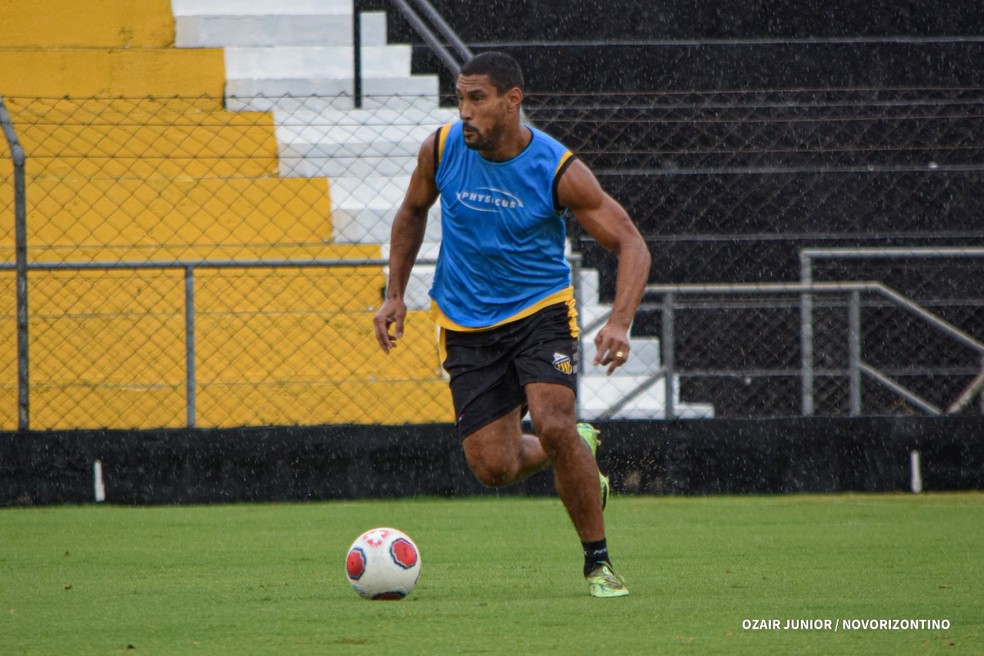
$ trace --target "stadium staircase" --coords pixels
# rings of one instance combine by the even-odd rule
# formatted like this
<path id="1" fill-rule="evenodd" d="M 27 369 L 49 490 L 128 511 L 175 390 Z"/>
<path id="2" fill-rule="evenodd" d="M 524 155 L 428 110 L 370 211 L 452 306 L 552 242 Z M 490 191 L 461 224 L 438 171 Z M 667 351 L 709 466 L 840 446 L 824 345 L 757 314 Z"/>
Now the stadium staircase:
<path id="1" fill-rule="evenodd" d="M 340 48 L 296 47 L 296 32 L 351 39 L 351 13 L 320 12 L 332 3 L 293 3 L 320 9 L 311 15 L 284 17 L 292 2 L 266 2 L 262 19 L 243 2 L 185 3 L 159 0 L 40 1 L 5 5 L 0 31 L 0 89 L 28 156 L 29 255 L 31 263 L 81 262 L 97 264 L 243 260 L 373 259 L 382 256 L 380 242 L 347 236 L 345 199 L 336 214 L 326 170 L 295 172 L 280 150 L 300 145 L 308 133 L 285 139 L 276 107 L 223 107 L 224 93 L 248 94 L 332 91 L 352 76 L 321 64 L 342 56 Z M 447 396 L 434 349 L 405 349 L 387 358 L 374 347 L 368 329 L 385 278 L 379 268 L 344 268 L 265 271 L 202 269 L 197 275 L 197 304 L 209 310 L 196 316 L 198 426 L 241 426 L 244 407 L 258 424 L 371 422 L 392 423 L 447 420 L 449 403 L 407 403 L 405 399 Z M 32 389 L 32 429 L 116 426 L 120 428 L 184 426 L 184 291 L 180 271 L 38 271 L 31 273 L 31 311 L 37 322 L 31 332 L 32 379 L 47 382 Z M 285 29 L 295 46 L 282 49 L 294 74 L 301 73 L 307 87 L 294 87 L 291 75 L 272 79 L 264 73 L 277 67 L 267 28 Z M 408 341 L 433 344 L 431 324 L 420 313 L 408 321 Z M 289 297 L 323 299 L 299 320 L 281 305 Z M 9 348 L 0 363 L 5 381 L 16 381 L 16 359 Z M 1 242 L 5 261 L 13 262 L 13 228 L 5 225 Z M 153 298 L 153 311 L 123 305 L 117 298 Z M 231 27 L 236 40 L 226 52 L 210 43 Z M 282 340 L 301 343 L 298 354 L 285 359 L 276 346 Z M 4 408 L 16 409 L 16 386 L 4 386 Z M 5 345 L 16 344 L 11 321 L 3 323 Z M 3 411 L 3 428 L 16 428 L 16 412 Z M 13 299 L 5 294 L 0 312 L 13 317 Z M 393 85 L 386 68 L 379 82 Z M 304 69 L 293 56 L 314 64 Z M 379 210 L 370 204 L 355 213 Z M 230 322 L 230 313 L 248 318 Z"/>
<path id="2" fill-rule="evenodd" d="M 351 34 L 342 30 L 317 29 L 322 13 L 334 15 L 338 24 L 351 7 L 350 3 L 205 2 L 175 1 L 178 46 L 224 48 L 229 78 L 226 89 L 228 106 L 250 109 L 273 109 L 278 132 L 282 173 L 293 175 L 330 177 L 332 188 L 334 240 L 346 243 L 383 243 L 385 253 L 392 216 L 408 184 L 421 141 L 441 125 L 458 117 L 455 110 L 439 107 L 437 76 L 411 76 L 411 46 L 387 44 L 387 15 L 381 11 L 361 13 L 363 107 L 355 109 L 333 94 L 350 92 L 353 87 Z M 586 420 L 608 415 L 613 405 L 622 404 L 615 418 L 658 418 L 663 415 L 665 385 L 651 385 L 651 368 L 660 366 L 659 342 L 646 338 L 633 338 L 634 365 L 619 371 L 616 377 L 583 374 L 580 413 Z M 408 291 L 408 306 L 425 310 L 434 267 L 426 264 L 416 266 Z M 582 292 L 582 314 L 587 318 L 601 316 L 607 307 L 598 301 L 597 273 L 588 270 Z M 420 256 L 425 260 L 436 258 L 440 240 L 439 208 L 431 212 L 426 238 Z M 682 403 L 677 399 L 678 416 L 712 417 L 713 411 L 708 405 Z M 597 325 L 585 335 L 584 362 L 594 358 L 592 341 Z M 325 79 L 326 71 L 334 72 L 336 77 Z"/>

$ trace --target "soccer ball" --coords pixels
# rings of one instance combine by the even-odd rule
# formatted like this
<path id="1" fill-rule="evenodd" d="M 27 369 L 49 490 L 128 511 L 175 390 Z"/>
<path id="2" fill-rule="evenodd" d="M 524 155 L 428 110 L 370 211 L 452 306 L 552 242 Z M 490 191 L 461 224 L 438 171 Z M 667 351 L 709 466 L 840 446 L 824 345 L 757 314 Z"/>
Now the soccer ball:
<path id="1" fill-rule="evenodd" d="M 349 549 L 346 558 L 346 572 L 350 585 L 362 597 L 375 600 L 398 600 L 410 594 L 415 587 L 421 571 L 421 560 L 419 550 L 411 538 L 401 531 L 391 528 L 375 528 L 364 533 L 355 540 Z"/>

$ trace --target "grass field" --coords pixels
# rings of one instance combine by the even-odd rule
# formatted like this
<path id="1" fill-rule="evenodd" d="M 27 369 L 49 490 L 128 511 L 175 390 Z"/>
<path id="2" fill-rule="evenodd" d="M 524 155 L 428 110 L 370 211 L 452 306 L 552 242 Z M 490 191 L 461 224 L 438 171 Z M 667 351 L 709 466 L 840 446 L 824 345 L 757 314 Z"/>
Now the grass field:
<path id="1" fill-rule="evenodd" d="M 580 575 L 580 547 L 557 499 L 479 498 L 188 507 L 130 507 L 94 506 L 0 509 L 0 654 L 82 655 L 87 654 L 622 654 L 983 654 L 984 646 L 984 493 L 957 494 L 672 498 L 616 497 L 607 509 L 610 548 L 633 593 L 625 599 L 592 600 Z M 390 524 L 409 532 L 421 549 L 424 569 L 416 592 L 401 602 L 368 602 L 349 589 L 342 566 L 348 545 L 365 528 Z M 842 620 L 946 620 L 949 628 L 845 629 Z M 839 630 L 754 630 L 752 620 L 797 620 L 830 619 Z"/>

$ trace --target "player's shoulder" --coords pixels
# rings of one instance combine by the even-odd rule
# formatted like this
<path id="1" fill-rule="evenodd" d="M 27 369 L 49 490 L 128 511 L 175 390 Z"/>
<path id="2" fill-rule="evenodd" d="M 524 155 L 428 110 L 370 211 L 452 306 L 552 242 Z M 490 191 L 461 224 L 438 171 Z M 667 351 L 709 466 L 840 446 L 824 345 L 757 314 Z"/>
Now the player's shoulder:
<path id="1" fill-rule="evenodd" d="M 418 160 L 425 161 L 433 166 L 440 162 L 448 142 L 449 136 L 458 122 L 452 121 L 441 126 L 430 133 L 423 141 L 418 156 Z"/>

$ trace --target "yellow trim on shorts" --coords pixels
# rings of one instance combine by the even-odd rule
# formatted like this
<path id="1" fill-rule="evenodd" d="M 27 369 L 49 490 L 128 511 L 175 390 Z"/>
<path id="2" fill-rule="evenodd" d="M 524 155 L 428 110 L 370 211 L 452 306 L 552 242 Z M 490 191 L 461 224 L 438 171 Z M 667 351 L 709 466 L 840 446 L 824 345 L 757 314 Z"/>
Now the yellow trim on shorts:
<path id="1" fill-rule="evenodd" d="M 447 359 L 446 330 L 443 326 L 438 326 L 438 339 L 439 361 L 442 368 Z"/>
<path id="2" fill-rule="evenodd" d="M 476 332 L 490 329 L 525 318 L 544 308 L 555 304 L 564 303 L 568 306 L 568 316 L 571 333 L 573 338 L 577 338 L 579 334 L 577 319 L 578 315 L 572 286 L 549 295 L 509 317 L 490 326 L 478 327 L 469 327 L 458 324 L 444 314 L 434 299 L 431 299 L 430 318 L 443 329 L 452 330 L 458 332 Z M 443 348 L 444 333 L 442 329 L 441 334 L 441 347 Z M 445 357 L 442 353 L 442 362 Z"/>

